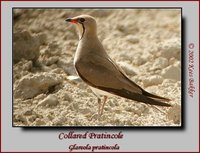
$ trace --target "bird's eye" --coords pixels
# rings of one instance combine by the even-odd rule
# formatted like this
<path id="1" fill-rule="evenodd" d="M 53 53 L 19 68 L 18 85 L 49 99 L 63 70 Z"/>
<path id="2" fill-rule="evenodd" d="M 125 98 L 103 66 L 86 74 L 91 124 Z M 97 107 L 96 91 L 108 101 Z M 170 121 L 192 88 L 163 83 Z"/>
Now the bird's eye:
<path id="1" fill-rule="evenodd" d="M 85 20 L 84 18 L 79 18 L 79 21 L 83 23 Z"/>

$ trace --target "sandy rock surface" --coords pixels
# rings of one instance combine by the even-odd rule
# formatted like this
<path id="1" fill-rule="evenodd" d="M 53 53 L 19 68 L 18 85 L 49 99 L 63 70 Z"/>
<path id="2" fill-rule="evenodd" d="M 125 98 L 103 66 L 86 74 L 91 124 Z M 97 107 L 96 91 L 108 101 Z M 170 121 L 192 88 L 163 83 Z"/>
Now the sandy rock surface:
<path id="1" fill-rule="evenodd" d="M 15 126 L 181 126 L 181 31 L 181 12 L 178 10 L 137 9 L 131 10 L 127 9 L 123 10 L 118 9 L 114 10 L 106 9 L 108 10 L 82 9 L 75 10 L 63 9 L 18 9 L 14 11 L 14 47 L 13 51 L 14 55 L 13 76 L 14 83 L 13 88 L 14 97 L 13 104 L 13 121 Z M 70 24 L 65 22 L 65 18 L 75 16 L 88 13 L 96 18 L 98 27 L 98 35 L 106 50 L 112 59 L 120 66 L 130 79 L 131 79 L 147 91 L 170 99 L 171 108 L 152 106 L 122 98 L 115 96 L 109 98 L 105 106 L 103 115 L 97 120 L 98 103 L 96 98 L 89 87 L 82 80 L 75 77 L 76 73 L 73 64 L 74 55 L 78 42 L 78 38 L 75 28 Z"/>

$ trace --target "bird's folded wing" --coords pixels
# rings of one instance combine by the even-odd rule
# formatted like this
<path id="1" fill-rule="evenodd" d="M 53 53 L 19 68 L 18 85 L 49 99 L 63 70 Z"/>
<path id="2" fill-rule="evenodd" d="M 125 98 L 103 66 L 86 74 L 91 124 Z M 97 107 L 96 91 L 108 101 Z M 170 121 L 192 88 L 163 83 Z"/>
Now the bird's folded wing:
<path id="1" fill-rule="evenodd" d="M 112 60 L 107 56 L 103 56 L 95 54 L 95 55 L 91 53 L 90 54 L 84 57 L 75 64 L 76 69 L 80 77 L 91 86 L 104 90 L 106 89 L 109 93 L 109 88 L 111 92 L 112 91 L 125 89 L 130 91 L 134 93 L 138 93 L 140 94 L 142 93 L 142 89 L 137 85 L 126 77 L 120 70 Z"/>

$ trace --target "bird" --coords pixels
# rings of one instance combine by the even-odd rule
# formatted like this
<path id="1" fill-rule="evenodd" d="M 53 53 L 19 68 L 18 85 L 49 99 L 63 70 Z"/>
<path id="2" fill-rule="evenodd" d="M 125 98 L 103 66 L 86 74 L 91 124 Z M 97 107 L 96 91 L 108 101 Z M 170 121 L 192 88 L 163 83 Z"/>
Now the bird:
<path id="1" fill-rule="evenodd" d="M 74 65 L 77 73 L 82 80 L 91 87 L 92 90 L 97 97 L 98 105 L 98 115 L 99 117 L 103 114 L 103 110 L 108 97 L 114 95 L 118 96 L 139 102 L 147 104 L 161 106 L 170 107 L 171 105 L 169 103 L 170 99 L 159 96 L 148 92 L 143 89 L 138 85 L 130 79 L 128 77 L 122 70 L 110 57 L 105 50 L 97 35 L 97 23 L 94 17 L 87 15 L 79 15 L 79 16 L 68 18 L 64 21 L 74 24 L 77 28 L 79 39 L 78 45 L 75 53 L 74 60 Z M 101 99 L 102 95 L 104 98 L 102 103 Z"/>

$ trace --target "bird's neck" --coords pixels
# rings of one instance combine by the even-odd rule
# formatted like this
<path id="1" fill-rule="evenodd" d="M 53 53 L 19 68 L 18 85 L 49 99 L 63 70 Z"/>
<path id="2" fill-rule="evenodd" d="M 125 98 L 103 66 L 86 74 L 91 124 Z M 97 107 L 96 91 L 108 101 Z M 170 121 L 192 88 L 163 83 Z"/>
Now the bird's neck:
<path id="1" fill-rule="evenodd" d="M 79 42 L 78 46 L 81 46 L 83 48 L 87 48 L 87 50 L 90 50 L 96 47 L 98 47 L 99 44 L 101 44 L 96 34 L 93 34 L 85 33 L 83 37 L 79 40 Z"/>
<path id="2" fill-rule="evenodd" d="M 86 29 L 81 29 L 81 31 L 79 31 L 79 40 L 85 39 L 89 40 L 90 38 L 94 39 L 98 39 L 97 35 L 97 31 L 94 27 L 94 29 L 90 29 L 84 28 Z"/>
<path id="3" fill-rule="evenodd" d="M 86 55 L 91 53 L 89 52 L 93 52 L 95 51 L 99 52 L 104 49 L 103 48 L 103 47 L 97 36 L 98 35 L 91 35 L 87 33 L 85 33 L 85 34 L 81 40 L 80 39 L 78 45 L 75 55 L 75 61 L 79 60 L 80 57 L 84 57 Z"/>

